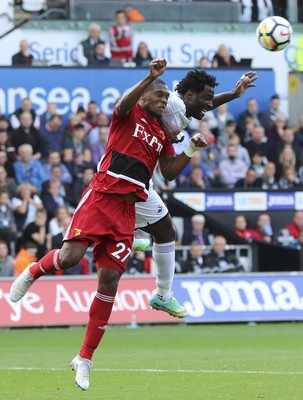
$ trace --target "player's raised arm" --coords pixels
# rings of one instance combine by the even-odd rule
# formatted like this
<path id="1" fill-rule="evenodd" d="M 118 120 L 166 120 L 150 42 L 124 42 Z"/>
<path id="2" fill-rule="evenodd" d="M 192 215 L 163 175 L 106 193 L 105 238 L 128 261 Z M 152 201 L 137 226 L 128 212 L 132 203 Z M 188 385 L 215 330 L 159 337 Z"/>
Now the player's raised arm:
<path id="1" fill-rule="evenodd" d="M 253 83 L 257 80 L 256 72 L 254 71 L 248 71 L 240 77 L 233 90 L 226 92 L 220 93 L 214 96 L 213 101 L 213 108 L 216 108 L 221 105 L 240 97 L 244 94 L 247 89 L 253 87 L 257 87 L 255 86 L 257 85 Z"/>
<path id="2" fill-rule="evenodd" d="M 121 116 L 126 115 L 135 105 L 139 100 L 148 86 L 156 79 L 163 74 L 166 68 L 167 62 L 164 58 L 158 58 L 152 60 L 149 66 L 149 74 L 139 82 L 127 91 L 119 100 L 116 107 L 116 115 Z"/>

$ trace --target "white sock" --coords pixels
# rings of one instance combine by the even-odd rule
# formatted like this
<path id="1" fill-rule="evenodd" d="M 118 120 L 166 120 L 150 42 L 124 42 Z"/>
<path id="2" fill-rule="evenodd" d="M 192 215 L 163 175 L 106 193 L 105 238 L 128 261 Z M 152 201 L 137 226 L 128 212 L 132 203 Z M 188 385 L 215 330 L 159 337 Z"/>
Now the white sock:
<path id="1" fill-rule="evenodd" d="M 171 292 L 174 275 L 175 269 L 175 241 L 171 242 L 158 244 L 156 243 L 153 244 L 153 251 L 152 255 L 156 265 L 156 277 L 157 293 L 163 300 L 167 300 L 171 298 Z"/>

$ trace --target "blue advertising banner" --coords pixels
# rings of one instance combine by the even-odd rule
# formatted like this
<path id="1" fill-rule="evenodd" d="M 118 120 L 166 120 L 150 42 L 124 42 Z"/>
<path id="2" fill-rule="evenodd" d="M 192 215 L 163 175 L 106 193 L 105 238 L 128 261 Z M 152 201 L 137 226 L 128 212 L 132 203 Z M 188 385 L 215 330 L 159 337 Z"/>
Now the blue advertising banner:
<path id="1" fill-rule="evenodd" d="M 39 68 L 19 68 L 1 67 L 0 72 L 1 76 L 0 93 L 0 109 L 3 114 L 11 114 L 19 107 L 21 98 L 28 97 L 32 100 L 34 108 L 39 115 L 45 113 L 48 102 L 53 102 L 57 104 L 59 113 L 66 118 L 70 114 L 75 112 L 79 106 L 86 106 L 90 100 L 96 101 L 100 109 L 107 114 L 111 114 L 116 100 L 130 87 L 136 83 L 148 73 L 146 69 L 121 68 L 99 69 L 68 67 L 61 68 L 57 67 Z M 247 99 L 253 97 L 257 99 L 261 111 L 268 108 L 268 98 L 275 93 L 274 71 L 261 68 L 258 72 L 258 87 L 249 89 L 240 99 L 228 103 L 229 111 L 237 117 L 245 108 Z M 238 80 L 245 71 L 241 69 L 223 70 L 209 70 L 215 76 L 220 84 L 216 89 L 216 93 L 232 90 Z M 168 69 L 161 78 L 167 82 L 169 89 L 173 90 L 179 80 L 183 78 L 189 69 Z"/>
<path id="2" fill-rule="evenodd" d="M 205 275 L 200 277 L 194 276 L 176 276 L 174 282 L 174 293 L 176 297 L 186 308 L 190 315 L 184 319 L 186 323 L 200 322 L 230 322 L 253 321 L 276 321 L 303 320 L 303 274 L 298 273 L 284 274 L 251 274 L 243 275 L 232 274 L 224 275 L 220 274 L 216 275 Z"/>
<path id="3" fill-rule="evenodd" d="M 293 210 L 303 210 L 303 191 L 291 192 L 263 192 L 217 192 L 213 193 L 183 192 L 174 192 L 173 197 L 198 212 L 201 211 L 252 211 Z"/>

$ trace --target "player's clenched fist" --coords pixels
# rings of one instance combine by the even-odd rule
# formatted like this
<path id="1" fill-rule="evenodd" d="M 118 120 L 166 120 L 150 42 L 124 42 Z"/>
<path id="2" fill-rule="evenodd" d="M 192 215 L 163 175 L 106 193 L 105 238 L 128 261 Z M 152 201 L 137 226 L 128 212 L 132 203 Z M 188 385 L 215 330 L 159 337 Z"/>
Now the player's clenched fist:
<path id="1" fill-rule="evenodd" d="M 196 151 L 198 151 L 202 148 L 204 148 L 208 146 L 208 144 L 205 138 L 202 134 L 195 134 L 190 140 L 189 144 L 185 150 L 184 149 L 184 153 L 189 157 L 192 157 Z"/>
<path id="2" fill-rule="evenodd" d="M 167 65 L 167 60 L 163 58 L 156 58 L 151 61 L 149 66 L 150 72 L 151 75 L 155 78 L 156 78 L 164 73 L 165 70 Z"/>

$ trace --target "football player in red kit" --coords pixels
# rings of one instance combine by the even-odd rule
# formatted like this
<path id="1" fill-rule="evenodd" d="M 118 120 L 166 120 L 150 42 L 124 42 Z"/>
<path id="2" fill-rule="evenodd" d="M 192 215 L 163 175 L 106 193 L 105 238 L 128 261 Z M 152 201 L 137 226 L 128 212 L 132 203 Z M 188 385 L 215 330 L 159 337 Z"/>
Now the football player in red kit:
<path id="1" fill-rule="evenodd" d="M 163 176 L 170 181 L 177 177 L 188 163 L 193 153 L 207 145 L 202 135 L 198 134 L 193 137 L 184 152 L 175 157 L 173 146 L 158 121 L 167 105 L 169 92 L 165 82 L 157 78 L 165 72 L 167 61 L 163 59 L 154 59 L 150 64 L 148 75 L 133 87 L 117 102 L 112 121 L 107 149 L 100 169 L 89 186 L 84 192 L 67 231 L 61 249 L 53 250 L 37 262 L 30 265 L 13 283 L 10 293 L 10 300 L 15 302 L 21 299 L 33 283 L 41 276 L 59 270 L 63 270 L 77 264 L 83 257 L 89 245 L 94 244 L 94 258 L 97 266 L 98 288 L 90 308 L 88 325 L 83 343 L 79 353 L 71 362 L 72 369 L 76 371 L 75 383 L 84 390 L 88 389 L 92 355 L 103 337 L 111 313 L 120 277 L 125 270 L 133 240 L 135 220 L 135 202 L 147 199 L 150 179 L 158 160 Z"/>

